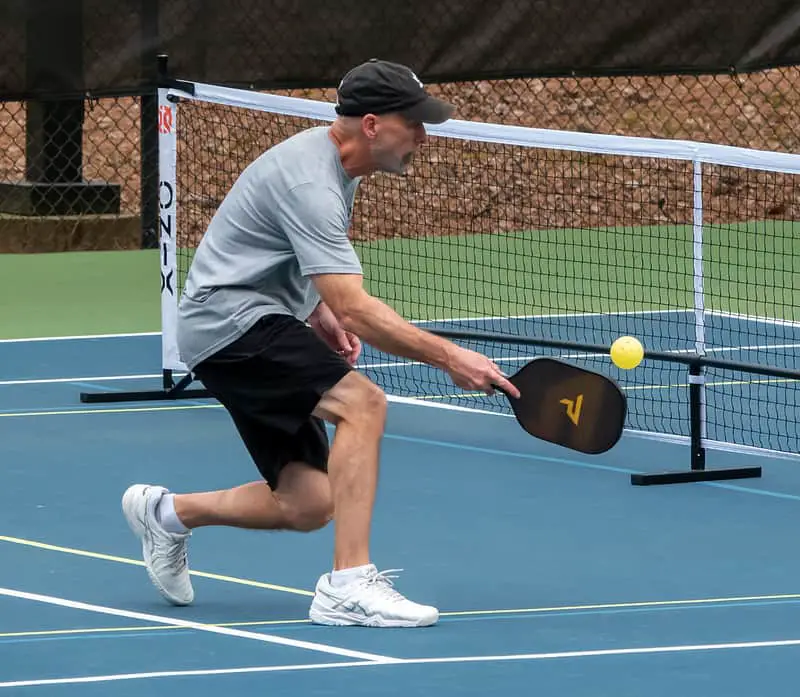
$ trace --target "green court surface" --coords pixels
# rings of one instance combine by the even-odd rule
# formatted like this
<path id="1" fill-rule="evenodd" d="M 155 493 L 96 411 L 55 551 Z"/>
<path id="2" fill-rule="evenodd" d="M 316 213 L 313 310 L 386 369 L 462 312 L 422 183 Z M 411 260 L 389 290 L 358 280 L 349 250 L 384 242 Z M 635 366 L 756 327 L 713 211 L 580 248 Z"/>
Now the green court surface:
<path id="1" fill-rule="evenodd" d="M 2 281 L 4 298 L 0 306 L 0 338 L 18 338 L 160 331 L 159 259 L 157 250 L 137 251 L 85 252 L 21 255 L 0 255 L 0 277 Z"/>
<path id="2" fill-rule="evenodd" d="M 692 307 L 695 282 L 693 262 L 693 229 L 691 225 L 666 225 L 650 227 L 539 230 L 490 234 L 382 240 L 358 246 L 374 293 L 391 301 L 400 313 L 420 320 L 440 317 L 444 307 L 454 315 L 512 316 L 561 312 L 620 312 L 651 309 Z M 800 306 L 800 269 L 791 263 L 800 253 L 800 224 L 783 221 L 763 221 L 703 228 L 703 253 L 706 308 L 759 316 L 773 316 L 777 304 L 783 316 L 790 308 Z"/>
<path id="3" fill-rule="evenodd" d="M 679 225 L 642 228 L 568 229 L 383 240 L 355 244 L 364 267 L 367 288 L 411 320 L 461 316 L 505 316 L 573 312 L 614 312 L 693 307 L 692 226 Z M 0 272 L 7 300 L 0 307 L 1 338 L 27 338 L 35 336 L 160 331 L 159 259 L 157 250 L 26 255 L 0 255 Z M 750 315 L 791 319 L 793 308 L 800 307 L 800 269 L 791 263 L 800 253 L 800 224 L 783 221 L 763 221 L 755 223 L 707 227 L 704 231 L 704 283 L 707 308 Z M 179 264 L 182 275 L 188 266 L 190 255 L 181 249 Z"/>

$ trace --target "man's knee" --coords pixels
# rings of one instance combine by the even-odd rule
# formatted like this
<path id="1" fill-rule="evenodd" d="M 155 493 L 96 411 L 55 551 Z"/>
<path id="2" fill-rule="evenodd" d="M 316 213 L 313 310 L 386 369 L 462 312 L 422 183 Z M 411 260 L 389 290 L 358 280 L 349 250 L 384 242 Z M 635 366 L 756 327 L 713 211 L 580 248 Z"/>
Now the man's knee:
<path id="1" fill-rule="evenodd" d="M 322 500 L 316 501 L 312 504 L 306 505 L 301 508 L 290 509 L 286 513 L 290 529 L 300 532 L 311 532 L 323 528 L 333 519 L 334 509 L 332 499 L 328 498 L 327 500 Z"/>
<path id="2" fill-rule="evenodd" d="M 323 395 L 315 411 L 318 416 L 334 423 L 344 421 L 373 423 L 382 425 L 385 420 L 387 408 L 387 398 L 382 389 L 366 377 L 354 371 L 347 375 Z"/>
<path id="3" fill-rule="evenodd" d="M 293 530 L 307 532 L 323 528 L 333 517 L 333 501 L 328 478 L 326 473 L 303 462 L 290 462 L 282 469 L 279 487 L 273 493 L 282 511 L 286 528 Z"/>
<path id="4" fill-rule="evenodd" d="M 363 410 L 363 413 L 371 418 L 384 420 L 387 412 L 387 398 L 383 390 L 373 382 L 365 378 L 363 389 L 356 404 L 352 405 L 356 408 Z"/>

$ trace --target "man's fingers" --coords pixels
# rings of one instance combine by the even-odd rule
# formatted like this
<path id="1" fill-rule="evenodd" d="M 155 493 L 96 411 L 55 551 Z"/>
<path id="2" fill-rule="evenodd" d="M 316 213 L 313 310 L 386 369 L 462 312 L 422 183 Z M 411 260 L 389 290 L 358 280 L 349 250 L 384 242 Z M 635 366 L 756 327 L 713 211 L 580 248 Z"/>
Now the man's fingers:
<path id="1" fill-rule="evenodd" d="M 352 348 L 350 340 L 346 332 L 341 329 L 337 334 L 337 342 L 342 352 L 348 354 L 351 352 Z"/>
<path id="2" fill-rule="evenodd" d="M 351 362 L 354 364 L 360 355 L 362 347 L 360 340 L 354 334 L 351 338 Z"/>
<path id="3" fill-rule="evenodd" d="M 499 377 L 493 381 L 495 386 L 503 390 L 507 394 L 515 399 L 519 399 L 521 395 L 519 391 L 509 380 L 504 377 Z"/>
<path id="4" fill-rule="evenodd" d="M 354 365 L 361 353 L 362 344 L 356 335 L 344 331 L 341 335 L 337 334 L 337 342 L 339 347 L 337 353 L 342 356 L 352 365 Z"/>

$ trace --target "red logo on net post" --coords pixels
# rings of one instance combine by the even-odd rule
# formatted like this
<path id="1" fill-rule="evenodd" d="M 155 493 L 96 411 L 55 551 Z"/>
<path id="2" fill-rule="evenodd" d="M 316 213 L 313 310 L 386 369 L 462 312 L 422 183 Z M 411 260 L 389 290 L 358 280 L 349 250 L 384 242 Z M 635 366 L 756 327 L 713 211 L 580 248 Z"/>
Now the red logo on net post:
<path id="1" fill-rule="evenodd" d="M 172 131 L 173 121 L 172 109 L 168 106 L 160 106 L 159 109 L 159 118 L 158 116 L 159 132 L 162 134 L 168 134 Z"/>

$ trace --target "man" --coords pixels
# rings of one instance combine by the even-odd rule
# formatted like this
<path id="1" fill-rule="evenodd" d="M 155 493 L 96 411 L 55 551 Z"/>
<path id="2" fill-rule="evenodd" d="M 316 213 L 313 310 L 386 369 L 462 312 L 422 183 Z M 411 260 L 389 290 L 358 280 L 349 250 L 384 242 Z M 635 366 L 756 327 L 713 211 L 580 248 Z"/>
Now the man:
<path id="1" fill-rule="evenodd" d="M 373 59 L 347 72 L 338 89 L 337 118 L 331 125 L 306 130 L 269 149 L 245 169 L 222 202 L 196 252 L 179 306 L 179 344 L 182 360 L 227 409 L 262 478 L 229 490 L 176 495 L 157 485 L 133 485 L 123 495 L 123 510 L 131 528 L 141 540 L 146 567 L 152 582 L 169 602 L 183 606 L 194 601 L 187 560 L 188 538 L 194 528 L 215 525 L 254 529 L 309 531 L 319 529 L 335 518 L 333 569 L 319 578 L 309 613 L 312 622 L 329 625 L 426 626 L 438 621 L 438 609 L 407 600 L 370 561 L 370 527 L 378 474 L 379 451 L 387 408 L 383 391 L 354 368 L 363 341 L 389 353 L 430 364 L 447 372 L 458 387 L 492 393 L 497 386 L 518 397 L 518 393 L 492 360 L 416 328 L 363 289 L 361 265 L 348 237 L 353 200 L 360 178 L 378 171 L 402 174 L 426 136 L 424 123 L 441 123 L 450 117 L 453 107 L 429 95 L 412 71 L 405 66 Z M 336 426 L 330 448 L 324 422 Z"/>

